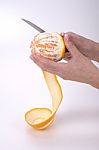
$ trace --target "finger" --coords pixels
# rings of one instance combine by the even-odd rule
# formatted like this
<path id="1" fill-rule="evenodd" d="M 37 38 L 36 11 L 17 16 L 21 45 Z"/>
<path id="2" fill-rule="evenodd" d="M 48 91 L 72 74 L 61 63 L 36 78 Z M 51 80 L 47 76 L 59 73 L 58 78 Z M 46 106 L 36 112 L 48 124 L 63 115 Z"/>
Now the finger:
<path id="1" fill-rule="evenodd" d="M 71 40 L 68 34 L 65 34 L 64 37 L 64 41 L 66 46 L 68 50 L 71 54 L 74 58 L 75 57 L 79 55 L 80 55 L 80 53 L 76 47 Z"/>
<path id="2" fill-rule="evenodd" d="M 66 34 L 68 34 L 68 35 L 72 41 L 79 50 L 79 51 L 85 55 L 86 55 L 87 51 L 91 49 L 90 48 L 94 47 L 93 46 L 93 41 L 89 39 L 75 33 L 71 32 L 67 32 Z M 88 54 L 89 56 L 89 53 Z"/>
<path id="3" fill-rule="evenodd" d="M 85 45 L 89 43 L 90 40 L 91 42 L 91 40 L 84 37 L 75 33 L 71 32 L 67 32 L 66 34 L 68 34 L 71 39 L 75 44 L 78 48 L 82 48 L 80 47 L 85 48 Z"/>
<path id="4" fill-rule="evenodd" d="M 58 75 L 60 71 L 60 64 L 58 63 L 43 57 L 39 55 L 33 54 L 35 55 L 31 55 L 30 57 L 41 69 L 42 67 L 42 70 L 55 74 L 57 74 Z"/>

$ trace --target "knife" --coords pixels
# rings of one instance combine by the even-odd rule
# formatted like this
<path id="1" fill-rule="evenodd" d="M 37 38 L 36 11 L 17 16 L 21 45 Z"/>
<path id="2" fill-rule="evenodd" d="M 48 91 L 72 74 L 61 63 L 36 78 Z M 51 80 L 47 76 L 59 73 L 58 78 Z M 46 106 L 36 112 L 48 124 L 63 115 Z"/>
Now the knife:
<path id="1" fill-rule="evenodd" d="M 39 32 L 41 33 L 46 32 L 44 30 L 35 24 L 25 19 L 22 19 L 22 20 L 35 29 Z"/>

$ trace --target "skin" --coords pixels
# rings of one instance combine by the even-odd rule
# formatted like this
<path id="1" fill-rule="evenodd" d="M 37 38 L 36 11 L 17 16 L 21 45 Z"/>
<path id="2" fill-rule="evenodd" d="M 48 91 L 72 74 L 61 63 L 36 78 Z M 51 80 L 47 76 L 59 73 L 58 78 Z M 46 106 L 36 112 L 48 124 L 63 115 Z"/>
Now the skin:
<path id="1" fill-rule="evenodd" d="M 99 43 L 98 43 L 86 38 L 72 32 L 69 32 L 67 33 L 70 38 L 78 50 L 84 55 L 90 59 L 95 61 L 99 62 Z M 64 37 L 64 32 L 63 35 Z"/>
<path id="2" fill-rule="evenodd" d="M 90 61 L 93 60 L 99 62 L 99 43 L 97 43 L 91 40 L 85 38 L 74 33 L 70 32 L 64 34 L 62 34 L 67 50 L 68 48 L 68 52 L 66 52 L 65 58 L 66 62 L 55 62 L 46 58 L 39 56 L 41 55 L 36 54 L 32 54 L 30 57 L 42 70 L 55 74 L 56 74 L 65 80 L 68 80 L 75 81 L 88 84 L 98 89 L 99 89 L 99 69 Z"/>

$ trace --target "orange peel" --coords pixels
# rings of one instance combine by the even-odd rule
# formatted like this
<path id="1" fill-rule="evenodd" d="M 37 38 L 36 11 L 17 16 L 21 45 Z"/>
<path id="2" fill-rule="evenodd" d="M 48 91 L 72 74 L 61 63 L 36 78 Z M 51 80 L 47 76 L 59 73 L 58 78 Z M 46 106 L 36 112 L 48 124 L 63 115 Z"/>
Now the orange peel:
<path id="1" fill-rule="evenodd" d="M 61 87 L 59 83 L 55 74 L 52 74 L 45 71 L 43 71 L 43 74 L 47 85 L 51 96 L 52 98 L 52 110 L 48 108 L 34 108 L 25 113 L 25 118 L 26 122 L 32 127 L 38 130 L 41 130 L 46 128 L 51 125 L 55 118 L 55 115 L 62 100 L 63 96 Z M 35 36 L 32 42 L 31 43 L 32 53 L 38 53 L 43 56 L 48 58 L 54 61 L 58 61 L 62 59 L 64 57 L 65 53 L 65 45 L 63 39 L 60 34 L 56 33 L 48 33 L 44 32 L 46 33 L 41 33 Z"/>

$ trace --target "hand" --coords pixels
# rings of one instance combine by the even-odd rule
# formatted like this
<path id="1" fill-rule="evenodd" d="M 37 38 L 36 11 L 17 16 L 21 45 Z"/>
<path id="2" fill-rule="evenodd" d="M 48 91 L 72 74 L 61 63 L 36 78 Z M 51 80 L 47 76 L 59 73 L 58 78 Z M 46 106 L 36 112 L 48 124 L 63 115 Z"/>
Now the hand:
<path id="1" fill-rule="evenodd" d="M 40 56 L 41 55 L 33 54 L 31 55 L 31 59 L 41 68 L 45 71 L 55 74 L 56 74 L 65 80 L 69 80 L 76 81 L 84 83 L 89 84 L 97 88 L 99 88 L 99 71 L 97 67 L 92 63 L 90 59 L 81 54 L 80 52 L 73 43 L 69 35 L 65 34 L 64 37 L 64 41 L 69 52 L 71 56 L 70 57 L 67 63 L 59 62 L 55 62 L 53 61 Z"/>
<path id="2" fill-rule="evenodd" d="M 86 38 L 76 34 L 72 32 L 68 32 L 67 34 L 68 34 L 72 41 L 81 53 L 86 56 L 92 60 L 94 60 L 98 62 L 99 62 L 99 43 L 98 43 Z M 61 34 L 64 35 L 64 33 Z"/>

